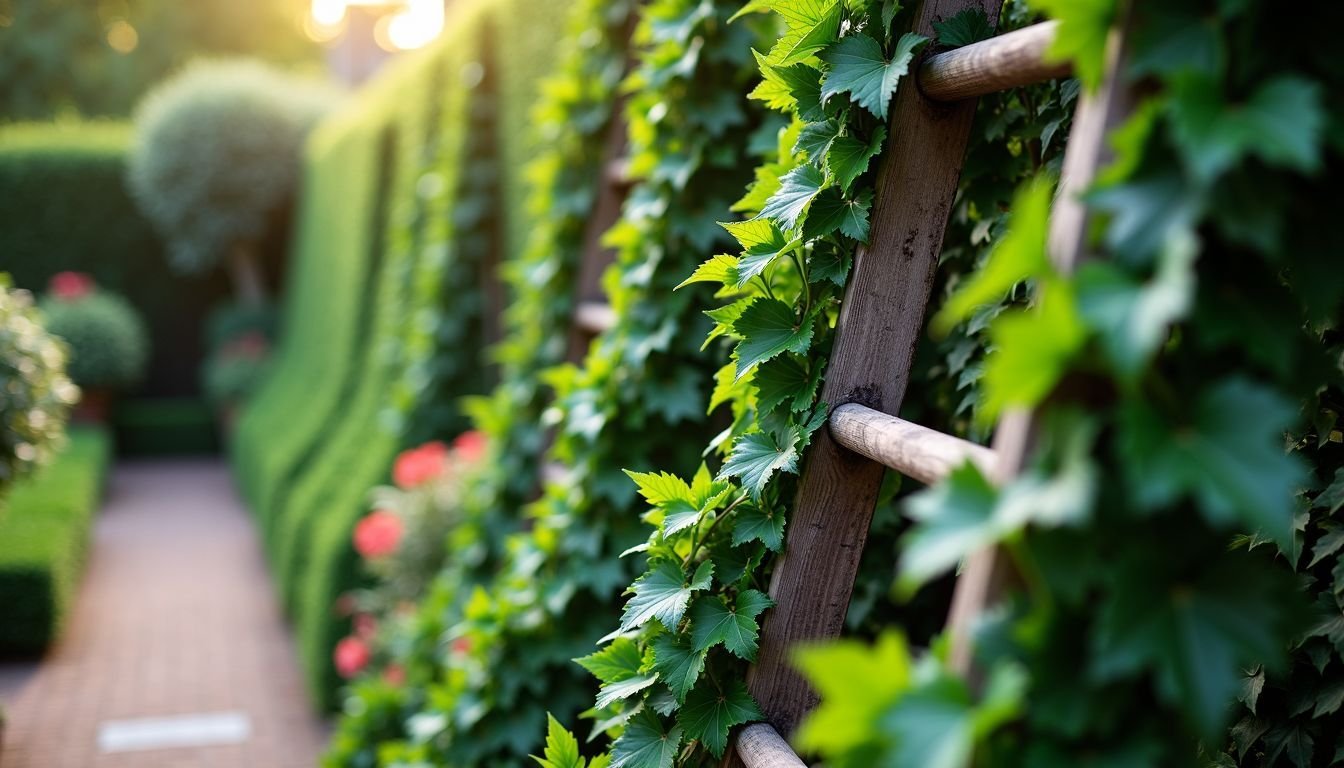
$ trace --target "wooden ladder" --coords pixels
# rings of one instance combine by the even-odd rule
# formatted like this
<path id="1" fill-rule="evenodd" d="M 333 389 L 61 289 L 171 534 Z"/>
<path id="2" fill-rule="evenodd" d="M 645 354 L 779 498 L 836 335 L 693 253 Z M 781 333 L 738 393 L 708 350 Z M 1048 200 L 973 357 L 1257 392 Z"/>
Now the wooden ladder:
<path id="1" fill-rule="evenodd" d="M 794 646 L 840 636 L 884 471 L 890 468 L 930 485 L 969 460 L 1001 484 L 1022 470 L 1036 425 L 1032 413 L 1009 412 L 999 421 L 991 449 L 897 418 L 909 380 L 978 97 L 1067 75 L 1070 67 L 1047 59 L 1058 24 L 1046 22 L 933 56 L 898 86 L 873 214 L 871 245 L 858 252 L 841 309 L 821 401 L 834 404 L 826 430 L 818 431 L 802 474 L 785 550 L 774 569 L 769 593 L 777 604 L 763 623 L 758 661 L 748 673 L 748 686 L 767 719 L 742 729 L 725 764 L 750 768 L 798 768 L 804 765 L 780 734 L 790 734 L 819 698 L 790 663 Z M 1112 33 L 1102 85 L 1078 101 L 1047 238 L 1052 261 L 1061 272 L 1070 271 L 1084 250 L 1087 212 L 1078 195 L 1090 186 L 1104 157 L 1106 132 L 1122 118 L 1128 102 L 1119 78 L 1123 37 Z M 952 666 L 961 674 L 971 675 L 970 629 L 1003 589 L 1006 567 L 998 552 L 990 549 L 969 557 L 957 582 L 948 622 Z M 913 31 L 932 37 L 932 24 L 967 9 L 981 9 L 991 21 L 997 20 L 1002 0 L 925 0 Z"/>

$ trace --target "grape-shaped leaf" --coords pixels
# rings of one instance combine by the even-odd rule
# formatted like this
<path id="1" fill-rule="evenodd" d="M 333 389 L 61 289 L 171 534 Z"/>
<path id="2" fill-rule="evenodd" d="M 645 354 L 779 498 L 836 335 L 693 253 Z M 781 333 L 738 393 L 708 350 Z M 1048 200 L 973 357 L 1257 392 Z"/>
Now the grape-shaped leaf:
<path id="1" fill-rule="evenodd" d="M 838 33 L 841 17 L 841 5 L 839 0 L 790 0 L 774 4 L 774 9 L 785 21 L 787 30 L 774 46 L 769 55 L 770 63 L 777 65 L 786 65 L 801 61 L 832 42 Z"/>
<path id="2" fill-rule="evenodd" d="M 864 190 L 852 199 L 844 197 L 838 188 L 832 187 L 822 192 L 813 203 L 805 227 L 805 235 L 810 238 L 826 235 L 838 229 L 843 234 L 860 242 L 867 242 L 869 235 L 869 214 L 873 197 L 872 190 Z"/>
<path id="3" fill-rule="evenodd" d="M 811 342 L 813 331 L 812 318 L 799 322 L 793 307 L 780 300 L 759 298 L 745 308 L 733 324 L 733 332 L 743 340 L 736 346 L 737 378 L 741 378 L 758 365 L 785 352 L 805 355 Z"/>
<path id="4" fill-rule="evenodd" d="M 783 229 L 790 230 L 794 229 L 805 214 L 812 201 L 825 186 L 826 180 L 822 170 L 811 164 L 802 164 L 781 177 L 781 186 L 767 201 L 761 213 L 762 217 L 777 220 Z"/>
<path id="5" fill-rule="evenodd" d="M 759 720 L 764 717 L 748 692 L 743 681 L 734 680 L 719 688 L 712 679 L 705 678 L 688 696 L 685 703 L 678 715 L 678 721 L 684 730 L 687 738 L 699 740 L 715 757 L 721 757 L 726 747 L 729 730 L 734 726 Z"/>
<path id="6" fill-rule="evenodd" d="M 906 33 L 897 41 L 895 55 L 888 61 L 877 41 L 865 34 L 859 33 L 847 36 L 826 50 L 820 57 L 831 66 L 822 82 L 822 97 L 824 101 L 842 93 L 849 93 L 852 100 L 879 118 L 885 120 L 889 110 L 891 98 L 901 77 L 906 75 L 917 51 L 928 39 L 915 33 Z"/>
<path id="7" fill-rule="evenodd" d="M 772 551 L 778 552 L 782 550 L 784 538 L 785 517 L 782 513 L 753 504 L 743 504 L 736 509 L 732 542 L 736 546 L 755 540 L 761 541 Z"/>
<path id="8" fill-rule="evenodd" d="M 759 627 L 755 619 L 761 612 L 774 604 L 770 598 L 757 590 L 746 590 L 739 595 L 734 605 L 730 607 L 721 596 L 705 596 L 698 599 L 691 610 L 691 623 L 692 645 L 696 650 L 703 651 L 721 642 L 733 654 L 747 661 L 753 661 L 756 654 Z"/>
<path id="9" fill-rule="evenodd" d="M 580 755 L 577 739 L 564 728 L 552 715 L 547 713 L 548 722 L 547 737 L 543 758 L 531 756 L 543 768 L 585 768 L 586 762 Z"/>
<path id="10" fill-rule="evenodd" d="M 670 630 L 675 629 L 684 615 L 693 591 L 706 589 L 709 585 L 709 578 L 712 574 L 712 566 L 708 561 L 702 565 L 688 585 L 682 568 L 673 562 L 663 561 L 654 566 L 652 570 L 640 577 L 632 586 L 634 595 L 627 604 L 621 623 L 622 630 L 629 630 L 640 626 L 655 618 Z"/>
<path id="11" fill-rule="evenodd" d="M 606 708 L 617 702 L 625 699 L 652 685 L 659 678 L 655 673 L 645 675 L 639 675 L 615 682 L 606 684 L 601 687 L 596 698 L 596 708 L 601 709 Z"/>
<path id="12" fill-rule="evenodd" d="M 637 644 L 628 637 L 619 637 L 603 649 L 587 656 L 573 660 L 604 683 L 610 683 L 638 675 L 642 665 L 641 653 Z"/>
<path id="13" fill-rule="evenodd" d="M 672 768 L 676 754 L 681 744 L 683 727 L 678 725 L 667 731 L 655 713 L 646 708 L 641 710 L 628 721 L 622 734 L 613 745 L 611 768 Z"/>
<path id="14" fill-rule="evenodd" d="M 882 150 L 886 137 L 886 129 L 882 126 L 878 126 L 868 141 L 864 142 L 850 135 L 838 138 L 831 144 L 826 160 L 826 165 L 831 174 L 840 182 L 841 189 L 848 193 L 855 179 L 867 170 L 872 159 Z"/>
<path id="15" fill-rule="evenodd" d="M 995 34 L 984 11 L 979 8 L 966 8 L 944 21 L 933 22 L 938 44 L 947 47 L 960 47 L 987 39 Z"/>
<path id="16" fill-rule="evenodd" d="M 673 693 L 679 705 L 683 702 L 688 691 L 694 686 L 705 666 L 706 652 L 694 649 L 684 636 L 665 633 L 656 637 L 651 643 L 654 653 L 654 669 L 660 678 Z"/>
<path id="17" fill-rule="evenodd" d="M 754 432 L 739 437 L 721 471 L 721 476 L 740 478 L 744 486 L 754 498 L 758 499 L 769 479 L 778 471 L 795 472 L 799 458 L 800 438 L 792 429 L 767 432 Z"/>

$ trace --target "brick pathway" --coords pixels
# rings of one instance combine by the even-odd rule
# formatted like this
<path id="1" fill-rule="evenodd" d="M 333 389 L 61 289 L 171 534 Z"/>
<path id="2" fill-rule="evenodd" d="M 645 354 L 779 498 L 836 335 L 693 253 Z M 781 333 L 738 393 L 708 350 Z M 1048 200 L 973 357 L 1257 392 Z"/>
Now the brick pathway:
<path id="1" fill-rule="evenodd" d="M 37 666 L 0 665 L 0 697 L 9 713 L 0 765 L 7 768 L 305 768 L 316 765 L 325 726 L 312 715 L 305 698 L 293 644 L 280 615 L 250 519 L 232 490 L 226 467 L 214 462 L 128 463 L 114 473 L 72 620 L 60 644 Z M 104 721 L 241 710 L 251 718 L 251 738 L 243 744 L 100 754 L 97 742 L 98 726 Z"/>

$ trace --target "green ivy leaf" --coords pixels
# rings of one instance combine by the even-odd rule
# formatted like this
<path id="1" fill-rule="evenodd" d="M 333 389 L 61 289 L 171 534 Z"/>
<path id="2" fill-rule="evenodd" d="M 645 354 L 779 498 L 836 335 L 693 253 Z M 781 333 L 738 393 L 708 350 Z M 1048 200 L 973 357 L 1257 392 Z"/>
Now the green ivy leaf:
<path id="1" fill-rule="evenodd" d="M 823 164 L 832 144 L 840 137 L 841 126 L 833 117 L 821 121 L 808 123 L 802 129 L 794 148 L 795 153 L 801 152 L 806 154 L 810 163 L 819 166 Z"/>
<path id="2" fill-rule="evenodd" d="M 995 541 L 999 531 L 993 515 L 999 494 L 974 465 L 967 463 L 953 470 L 943 482 L 909 497 L 906 503 L 906 512 L 916 523 L 903 540 L 900 562 L 900 588 L 908 592 L 956 566 L 963 558 Z"/>
<path id="3" fill-rule="evenodd" d="M 810 164 L 802 164 L 781 177 L 781 186 L 770 198 L 761 212 L 762 217 L 777 221 L 783 229 L 791 230 L 797 227 L 812 201 L 825 186 L 826 181 L 823 171 Z"/>
<path id="4" fill-rule="evenodd" d="M 1008 230 L 994 247 L 984 265 L 956 290 L 934 317 L 931 324 L 935 333 L 945 335 L 957 324 L 967 319 L 979 307 L 999 301 L 1017 284 L 1029 278 L 1041 276 L 1050 270 L 1046 247 L 1048 221 L 1052 197 L 1052 183 L 1040 177 L 1020 187 L 1014 198 Z"/>
<path id="5" fill-rule="evenodd" d="M 633 716 L 626 724 L 623 732 L 613 745 L 611 768 L 672 768 L 677 752 L 681 745 L 683 728 L 679 725 L 666 730 L 656 714 L 646 708 Z"/>
<path id="6" fill-rule="evenodd" d="M 741 680 L 732 680 L 720 689 L 712 679 L 706 679 L 687 696 L 685 704 L 678 714 L 678 722 L 684 730 L 688 738 L 698 740 L 717 758 L 722 756 L 726 747 L 729 730 L 734 726 L 759 720 L 764 717 Z"/>
<path id="7" fill-rule="evenodd" d="M 821 696 L 821 705 L 808 715 L 797 731 L 797 744 L 805 750 L 831 755 L 848 753 L 862 746 L 873 736 L 883 715 L 911 685 L 912 662 L 904 636 L 890 630 L 881 636 L 871 648 L 857 641 L 845 640 L 799 648 L 795 654 L 796 664 Z"/>
<path id="8" fill-rule="evenodd" d="M 1344 546 L 1344 527 L 1331 521 L 1323 521 L 1320 526 L 1324 533 L 1318 540 L 1312 550 L 1312 558 L 1307 567 L 1312 568 L 1326 558 L 1336 555 Z"/>
<path id="9" fill-rule="evenodd" d="M 1289 575 L 1267 567 L 1256 567 L 1244 558 L 1227 556 L 1204 564 L 1197 579 L 1185 582 L 1170 571 L 1184 564 L 1163 562 L 1158 552 L 1137 553 L 1118 565 L 1111 578 L 1116 585 L 1100 608 L 1091 674 L 1099 681 L 1108 681 L 1145 667 L 1153 669 L 1161 696 L 1188 712 L 1200 733 L 1209 738 L 1220 738 L 1229 703 L 1235 700 L 1244 670 L 1261 660 L 1277 657 L 1281 628 L 1287 621 L 1289 608 L 1280 602 Z"/>
<path id="10" fill-rule="evenodd" d="M 841 188 L 847 195 L 856 179 L 868 169 L 872 159 L 882 151 L 886 138 L 886 128 L 880 125 L 874 129 L 868 141 L 864 142 L 850 135 L 839 137 L 832 143 L 826 158 L 826 166 L 829 171 L 840 183 Z"/>
<path id="11" fill-rule="evenodd" d="M 869 214 L 873 198 L 872 190 L 864 189 L 856 198 L 845 198 L 838 188 L 832 187 L 823 191 L 814 201 L 804 228 L 805 234 L 808 238 L 824 236 L 838 229 L 841 233 L 862 243 L 866 243 L 869 235 Z"/>
<path id="12" fill-rule="evenodd" d="M 989 328 L 993 352 L 987 357 L 983 382 L 984 401 L 978 417 L 989 421 L 1008 407 L 1032 407 L 1041 402 L 1056 386 L 1074 358 L 1082 350 L 1087 338 L 1086 329 L 1077 310 L 1070 283 L 1048 282 L 1043 287 L 1041 299 L 1035 307 L 1023 311 L 1002 313 Z"/>
<path id="13" fill-rule="evenodd" d="M 782 552 L 786 519 L 784 515 L 773 510 L 752 504 L 743 504 L 736 509 L 732 540 L 734 547 L 757 539 L 773 552 Z"/>
<path id="14" fill-rule="evenodd" d="M 605 648 L 587 656 L 573 660 L 604 683 L 614 682 L 638 675 L 643 663 L 638 645 L 628 637 L 618 637 Z"/>
<path id="15" fill-rule="evenodd" d="M 655 673 L 633 677 L 601 686 L 596 698 L 596 708 L 604 709 L 649 687 L 659 679 Z"/>
<path id="16" fill-rule="evenodd" d="M 687 279 L 678 284 L 674 290 L 678 290 L 690 284 L 702 282 L 710 282 L 727 285 L 736 281 L 737 275 L 738 257 L 724 254 L 715 256 L 701 264 Z"/>
<path id="17" fill-rule="evenodd" d="M 722 477 L 739 477 L 745 487 L 754 499 L 758 499 L 770 479 L 777 471 L 796 473 L 800 438 L 793 429 L 766 432 L 754 432 L 739 437 L 721 471 Z"/>
<path id="18" fill-rule="evenodd" d="M 1317 496 L 1312 503 L 1313 508 L 1325 508 L 1329 514 L 1333 514 L 1344 506 L 1344 467 L 1337 470 L 1330 485 Z"/>
<path id="19" fill-rule="evenodd" d="M 691 583 L 687 583 L 685 574 L 679 565 L 662 560 L 632 585 L 633 596 L 627 604 L 621 620 L 621 629 L 627 631 L 641 626 L 655 618 L 667 629 L 674 630 L 680 622 L 685 613 L 693 592 L 709 587 L 707 578 L 702 572 L 706 563 L 697 571 Z"/>
<path id="20" fill-rule="evenodd" d="M 1237 527 L 1269 537 L 1287 551 L 1291 547 L 1294 509 L 1293 499 L 1306 478 L 1299 460 L 1284 451 L 1283 434 L 1296 418 L 1296 409 L 1266 388 L 1242 379 L 1231 379 L 1218 383 L 1198 400 L 1191 425 L 1170 424 L 1145 403 L 1131 401 L 1121 413 L 1120 440 L 1132 493 L 1141 506 L 1150 509 L 1168 506 L 1183 494 L 1193 495 L 1206 519 L 1217 527 Z"/>
<path id="21" fill-rule="evenodd" d="M 935 31 L 938 45 L 952 48 L 964 46 L 994 37 L 994 31 L 984 11 L 979 8 L 966 8 L 944 21 L 935 21 L 932 25 Z"/>
<path id="22" fill-rule="evenodd" d="M 1219 84 L 1210 77 L 1191 76 L 1178 80 L 1171 105 L 1175 135 L 1194 173 L 1208 183 L 1248 155 L 1255 155 L 1270 164 L 1305 172 L 1316 171 L 1320 165 L 1320 146 L 1327 120 L 1322 108 L 1319 84 L 1298 77 L 1284 76 L 1266 82 L 1243 104 L 1229 106 Z"/>
<path id="23" fill-rule="evenodd" d="M 1104 68 L 1107 36 L 1114 16 L 1114 0 L 1035 0 L 1034 9 L 1042 11 L 1061 24 L 1047 55 L 1053 61 L 1073 61 L 1076 76 L 1090 91 L 1100 83 Z"/>
<path id="24" fill-rule="evenodd" d="M 733 330 L 743 340 L 736 346 L 737 378 L 742 378 L 758 365 L 783 353 L 805 354 L 808 350 L 813 335 L 813 324 L 810 318 L 800 323 L 795 314 L 793 307 L 777 299 L 758 298 L 745 308 L 733 324 Z"/>
<path id="25" fill-rule="evenodd" d="M 586 762 L 580 755 L 577 739 L 564 728 L 551 714 L 547 713 L 548 724 L 546 744 L 543 758 L 531 756 L 542 768 L 585 768 Z"/>
<path id="26" fill-rule="evenodd" d="M 805 60 L 815 52 L 830 44 L 838 35 L 842 9 L 839 0 L 782 0 L 772 4 L 773 9 L 784 19 L 787 31 L 776 43 L 769 54 L 770 63 L 776 65 L 786 65 Z"/>
<path id="27" fill-rule="evenodd" d="M 693 648 L 683 635 L 664 633 L 654 638 L 651 644 L 654 654 L 653 667 L 659 677 L 670 689 L 679 705 L 683 702 L 688 691 L 694 686 L 705 666 L 706 652 Z"/>
<path id="28" fill-rule="evenodd" d="M 758 366 L 752 378 L 757 390 L 757 408 L 762 413 L 767 413 L 786 403 L 791 412 L 802 412 L 811 409 L 821 382 L 821 374 L 825 366 L 823 361 L 817 360 L 812 363 L 810 372 L 801 357 L 787 354 L 775 358 Z"/>
<path id="29" fill-rule="evenodd" d="M 827 49 L 820 57 L 831 66 L 823 78 L 821 91 L 823 102 L 840 93 L 849 93 L 852 100 L 869 111 L 880 120 L 885 120 L 888 114 L 891 98 L 901 77 L 906 74 L 917 50 L 928 40 L 924 36 L 907 32 L 897 41 L 895 55 L 888 61 L 877 41 L 862 32 L 847 36 Z"/>
<path id="30" fill-rule="evenodd" d="M 770 598 L 757 590 L 746 590 L 738 595 L 736 602 L 731 608 L 722 596 L 706 596 L 699 598 L 690 610 L 692 646 L 696 651 L 705 651 L 720 642 L 733 654 L 749 662 L 754 661 L 757 650 L 758 625 L 755 619 L 765 609 L 774 605 Z"/>
<path id="31" fill-rule="evenodd" d="M 1089 261 L 1080 267 L 1077 278 L 1080 313 L 1089 325 L 1099 332 L 1102 346 L 1115 369 L 1124 380 L 1132 382 L 1138 377 L 1150 358 L 1165 340 L 1170 326 L 1186 316 L 1193 302 L 1195 287 L 1193 264 L 1197 249 L 1191 238 L 1180 238 L 1159 252 L 1158 273 L 1146 284 L 1136 282 L 1121 268 L 1111 262 Z"/>

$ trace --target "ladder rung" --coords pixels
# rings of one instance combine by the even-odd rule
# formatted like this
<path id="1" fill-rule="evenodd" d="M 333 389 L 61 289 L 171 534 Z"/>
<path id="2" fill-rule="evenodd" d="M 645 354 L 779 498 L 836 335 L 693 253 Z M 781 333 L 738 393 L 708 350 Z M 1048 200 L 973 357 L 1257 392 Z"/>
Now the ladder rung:
<path id="1" fill-rule="evenodd" d="M 786 742 L 772 726 L 767 723 L 755 723 L 744 728 L 737 737 L 736 746 L 737 754 L 746 768 L 807 768 L 806 764 L 796 755 Z"/>
<path id="2" fill-rule="evenodd" d="M 1070 75 L 1071 67 L 1067 61 L 1047 61 L 1046 54 L 1054 40 L 1058 27 L 1058 21 L 1046 21 L 930 57 L 920 68 L 918 82 L 921 90 L 928 98 L 939 101 L 958 101 Z"/>
<path id="3" fill-rule="evenodd" d="M 608 303 L 597 301 L 586 301 L 580 303 L 575 311 L 575 324 L 579 329 L 595 335 L 605 332 L 615 325 L 617 317 L 615 312 Z"/>
<path id="4" fill-rule="evenodd" d="M 986 447 L 853 403 L 848 403 L 835 408 L 829 419 L 830 434 L 836 443 L 926 484 L 936 483 L 968 460 L 990 477 L 995 473 L 996 454 Z"/>

